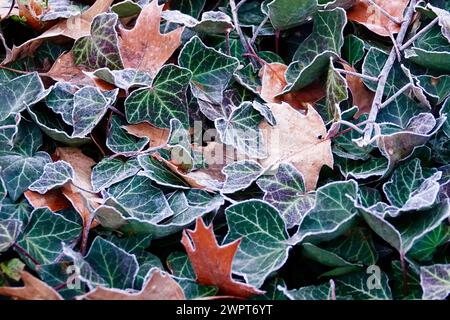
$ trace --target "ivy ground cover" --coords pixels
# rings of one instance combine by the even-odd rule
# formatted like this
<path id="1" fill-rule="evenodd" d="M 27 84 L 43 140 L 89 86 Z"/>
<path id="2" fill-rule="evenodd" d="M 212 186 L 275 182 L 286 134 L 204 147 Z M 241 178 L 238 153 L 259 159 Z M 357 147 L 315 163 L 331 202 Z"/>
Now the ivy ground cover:
<path id="1" fill-rule="evenodd" d="M 450 291 L 450 2 L 443 0 L 219 0 L 142 0 L 136 1 L 19 0 L 0 2 L 0 299 L 90 300 L 214 299 L 221 296 L 250 299 L 339 300 L 446 299 Z"/>

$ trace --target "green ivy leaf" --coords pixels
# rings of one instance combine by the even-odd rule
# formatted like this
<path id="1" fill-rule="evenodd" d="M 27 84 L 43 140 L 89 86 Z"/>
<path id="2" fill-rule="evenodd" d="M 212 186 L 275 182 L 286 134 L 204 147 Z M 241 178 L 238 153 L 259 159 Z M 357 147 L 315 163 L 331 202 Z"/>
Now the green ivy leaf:
<path id="1" fill-rule="evenodd" d="M 21 231 L 22 227 L 22 222 L 18 220 L 14 219 L 7 219 L 3 220 L 0 220 L 0 252 L 4 252 L 7 250 L 15 243 L 18 236 Z"/>
<path id="2" fill-rule="evenodd" d="M 112 115 L 108 133 L 106 141 L 106 146 L 112 151 L 117 154 L 127 154 L 142 151 L 149 141 L 148 137 L 138 138 L 128 133 L 123 127 L 128 123 L 121 118 L 117 115 Z"/>
<path id="3" fill-rule="evenodd" d="M 157 159 L 156 159 L 151 155 L 139 155 L 137 159 L 143 171 L 139 172 L 139 176 L 140 175 L 147 177 L 159 184 L 165 186 L 188 189 L 189 187 L 188 183 Z"/>
<path id="4" fill-rule="evenodd" d="M 47 163 L 44 167 L 43 172 L 39 179 L 38 179 L 31 184 L 29 188 L 30 190 L 38 192 L 44 194 L 50 190 L 61 186 L 74 179 L 74 172 L 72 166 L 68 163 L 64 161 L 59 161 L 55 162 Z"/>
<path id="5" fill-rule="evenodd" d="M 92 172 L 91 178 L 93 189 L 96 192 L 108 188 L 114 184 L 122 181 L 126 179 L 135 175 L 140 169 L 139 165 L 136 159 L 133 158 L 125 161 L 117 158 L 110 159 L 108 158 L 103 158 L 98 164 L 93 167 Z"/>
<path id="6" fill-rule="evenodd" d="M 225 166 L 222 170 L 226 177 L 222 190 L 223 193 L 233 193 L 239 190 L 245 189 L 251 185 L 263 172 L 263 168 L 256 162 L 252 160 L 243 160 L 236 162 L 232 163 Z"/>
<path id="7" fill-rule="evenodd" d="M 365 272 L 356 273 L 347 275 L 336 279 L 336 295 L 349 296 L 356 300 L 392 300 L 392 295 L 391 290 L 388 283 L 389 279 L 385 273 L 381 271 L 380 275 L 381 277 L 378 281 L 380 281 L 376 284 L 381 286 L 368 287 L 370 282 L 371 284 L 369 277 L 372 275 Z"/>
<path id="8" fill-rule="evenodd" d="M 318 9 L 318 5 L 317 0 L 274 0 L 267 4 L 268 9 L 268 13 L 271 22 L 273 26 L 276 30 L 283 30 L 291 28 L 311 21 L 314 15 Z"/>

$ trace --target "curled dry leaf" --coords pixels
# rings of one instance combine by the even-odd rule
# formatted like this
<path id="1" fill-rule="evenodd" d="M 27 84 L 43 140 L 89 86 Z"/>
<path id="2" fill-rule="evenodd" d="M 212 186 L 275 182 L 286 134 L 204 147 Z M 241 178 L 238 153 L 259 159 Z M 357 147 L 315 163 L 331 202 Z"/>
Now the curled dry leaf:
<path id="1" fill-rule="evenodd" d="M 268 154 L 268 158 L 260 160 L 261 166 L 268 168 L 283 162 L 289 162 L 301 172 L 305 180 L 306 191 L 315 189 L 320 171 L 324 164 L 333 169 L 333 157 L 331 149 L 331 141 L 323 138 L 328 134 L 325 125 L 321 117 L 310 104 L 305 115 L 294 109 L 288 103 L 276 104 L 268 104 L 272 111 L 277 123 L 274 127 L 265 122 L 260 125 L 264 137 L 264 141 Z"/>
<path id="2" fill-rule="evenodd" d="M 105 288 L 100 286 L 87 294 L 79 297 L 79 299 L 94 300 L 185 300 L 184 292 L 180 285 L 167 274 L 158 269 L 154 271 L 143 286 L 142 290 L 138 292 L 134 292 L 122 290 Z"/>
<path id="3" fill-rule="evenodd" d="M 358 112 L 355 114 L 355 118 L 358 118 L 361 114 L 369 113 L 371 108 L 375 93 L 366 87 L 363 80 L 359 77 L 347 74 L 346 77 L 347 85 L 351 92 L 353 101 L 353 105 L 358 106 Z M 344 69 L 348 71 L 355 72 L 357 71 L 353 67 L 346 64 L 343 64 Z"/>
<path id="4" fill-rule="evenodd" d="M 120 47 L 120 51 L 125 68 L 134 68 L 148 72 L 154 77 L 162 66 L 179 46 L 181 43 L 181 35 L 184 29 L 183 27 L 178 28 L 166 34 L 160 34 L 160 25 L 162 6 L 159 6 L 157 0 L 153 0 L 150 4 L 146 5 L 142 10 L 133 29 L 129 30 L 120 27 L 120 35 L 119 39 Z"/>
<path id="5" fill-rule="evenodd" d="M 196 221 L 196 226 L 194 230 L 184 229 L 181 241 L 187 252 L 197 278 L 197 282 L 204 285 L 210 285 L 218 287 L 220 294 L 246 298 L 263 292 L 250 285 L 237 281 L 232 278 L 232 263 L 240 242 L 240 240 L 234 241 L 225 245 L 219 246 L 215 237 L 212 224 L 207 227 L 200 216 Z"/>
<path id="6" fill-rule="evenodd" d="M 347 17 L 349 20 L 357 22 L 366 26 L 369 30 L 382 36 L 389 36 L 390 33 L 396 33 L 400 30 L 400 26 L 387 17 L 375 6 L 365 0 L 359 0 L 352 8 L 347 11 Z M 401 21 L 403 20 L 403 14 L 410 0 L 374 0 L 377 4 L 393 17 Z"/>
<path id="7" fill-rule="evenodd" d="M 29 203 L 35 208 L 45 207 L 49 208 L 52 212 L 56 212 L 65 209 L 69 208 L 71 205 L 69 201 L 65 197 L 59 189 L 55 189 L 49 191 L 44 194 L 41 194 L 35 191 L 27 190 L 24 194 Z"/>
<path id="8" fill-rule="evenodd" d="M 287 94 L 280 95 L 287 84 L 285 77 L 285 73 L 287 69 L 287 66 L 281 63 L 269 63 L 262 67 L 259 74 L 262 83 L 260 93 L 263 100 L 269 103 L 278 103 L 285 102 L 296 108 L 304 109 L 307 108 L 307 103 L 313 103 L 325 96 L 325 90 L 323 86 L 320 82 L 314 82 L 310 85 L 300 91 L 287 93 Z"/>
<path id="9" fill-rule="evenodd" d="M 23 300 L 63 300 L 63 298 L 52 288 L 45 283 L 26 271 L 21 271 L 21 278 L 24 284 L 24 287 L 0 287 L 0 296 L 6 296 L 10 297 L 14 299 Z"/>

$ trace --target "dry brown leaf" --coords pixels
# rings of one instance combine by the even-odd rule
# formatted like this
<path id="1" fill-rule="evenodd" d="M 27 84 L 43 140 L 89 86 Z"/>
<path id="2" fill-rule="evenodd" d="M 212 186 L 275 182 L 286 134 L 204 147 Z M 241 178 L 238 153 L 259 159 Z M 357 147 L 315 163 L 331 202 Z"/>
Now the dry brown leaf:
<path id="1" fill-rule="evenodd" d="M 304 178 L 307 191 L 315 189 L 320 171 L 324 164 L 333 169 L 333 157 L 331 149 L 331 140 L 323 140 L 327 133 L 325 125 L 321 117 L 315 109 L 309 104 L 306 115 L 299 112 L 286 103 L 281 104 L 268 104 L 277 122 L 276 126 L 271 126 L 264 121 L 260 126 L 263 133 L 265 145 L 267 146 L 268 158 L 260 160 L 261 165 L 266 168 L 284 162 L 288 162 L 295 166 L 302 174 Z"/>
<path id="2" fill-rule="evenodd" d="M 40 32 L 49 26 L 49 22 L 40 21 L 39 17 L 46 9 L 43 8 L 42 5 L 34 0 L 29 0 L 25 3 L 22 3 L 22 1 L 18 1 L 17 3 L 19 10 L 19 17 L 25 18 L 25 22 L 35 30 Z"/>
<path id="3" fill-rule="evenodd" d="M 363 81 L 360 77 L 349 75 L 347 73 L 346 77 L 347 83 L 352 95 L 353 105 L 358 106 L 358 111 L 355 115 L 355 119 L 356 118 L 365 113 L 369 113 L 372 105 L 373 100 L 375 95 L 373 91 L 369 90 L 365 85 Z M 344 69 L 353 72 L 357 72 L 354 68 L 346 64 L 343 64 Z"/>
<path id="4" fill-rule="evenodd" d="M 120 27 L 120 35 L 119 39 L 121 56 L 125 68 L 134 68 L 148 72 L 154 77 L 165 62 L 166 62 L 181 43 L 181 35 L 184 29 L 183 27 L 178 28 L 168 33 L 164 34 L 160 34 L 160 25 L 162 6 L 159 6 L 157 0 L 153 0 L 150 4 L 146 5 L 142 10 L 133 29 L 129 30 Z"/>
<path id="5" fill-rule="evenodd" d="M 0 287 L 0 296 L 6 296 L 10 297 L 14 299 L 23 300 L 64 300 L 55 290 L 43 282 L 26 271 L 21 271 L 21 278 L 24 284 L 24 287 Z"/>
<path id="6" fill-rule="evenodd" d="M 287 66 L 281 63 L 271 63 L 263 66 L 260 71 L 259 75 L 262 83 L 260 94 L 263 100 L 269 103 L 278 103 L 285 102 L 296 108 L 305 109 L 308 103 L 313 103 L 325 96 L 325 90 L 322 83 L 318 81 L 313 83 L 300 91 L 288 93 L 280 96 L 280 95 L 287 84 L 285 77 Z"/>
<path id="7" fill-rule="evenodd" d="M 74 171 L 74 184 L 68 183 L 61 188 L 63 193 L 72 204 L 77 212 L 79 213 L 83 220 L 84 226 L 87 227 L 90 219 L 90 213 L 89 206 L 96 208 L 102 202 L 102 198 L 98 197 L 93 191 L 91 183 L 91 179 L 92 167 L 96 164 L 95 161 L 83 154 L 81 150 L 77 148 L 67 147 L 58 147 L 55 152 L 55 157 L 59 160 L 63 160 L 69 163 L 72 167 Z M 92 191 L 90 192 L 84 191 L 77 187 L 78 186 L 85 190 Z M 94 223 L 91 227 L 95 227 Z"/>
<path id="8" fill-rule="evenodd" d="M 178 283 L 165 273 L 158 269 L 159 270 L 154 271 L 151 276 L 143 286 L 142 290 L 138 292 L 131 292 L 123 290 L 105 288 L 103 287 L 98 287 L 92 291 L 83 296 L 79 297 L 79 299 L 95 300 L 185 300 L 184 292 Z"/>
<path id="9" fill-rule="evenodd" d="M 71 17 L 65 20 L 62 20 L 39 36 L 25 42 L 19 46 L 13 46 L 1 64 L 7 64 L 18 59 L 28 56 L 31 56 L 34 52 L 42 43 L 45 39 L 62 36 L 76 40 L 77 39 L 90 34 L 90 26 L 93 19 L 96 15 L 109 10 L 110 6 L 113 2 L 113 0 L 97 0 L 90 8 L 78 16 Z"/>
<path id="10" fill-rule="evenodd" d="M 56 212 L 70 207 L 70 203 L 65 197 L 59 189 L 55 189 L 47 192 L 48 193 L 42 194 L 29 190 L 25 191 L 24 195 L 28 201 L 34 208 L 45 207 L 49 208 L 52 212 Z"/>
<path id="11" fill-rule="evenodd" d="M 374 6 L 365 0 L 359 0 L 354 6 L 347 11 L 347 17 L 349 20 L 357 22 L 366 26 L 369 30 L 382 36 L 388 36 L 392 33 L 397 33 L 400 29 L 400 25 L 392 21 L 387 17 L 375 6 Z M 409 0 L 373 0 L 375 2 L 392 16 L 396 18 L 401 22 L 403 18 L 403 13 L 409 2 Z"/>
<path id="12" fill-rule="evenodd" d="M 123 128 L 130 134 L 140 138 L 148 138 L 150 141 L 150 147 L 157 147 L 166 144 L 169 136 L 170 131 L 169 129 L 159 128 L 154 126 L 147 122 L 143 122 L 137 124 L 127 125 Z"/>
<path id="13" fill-rule="evenodd" d="M 181 241 L 186 250 L 196 275 L 198 283 L 204 285 L 210 285 L 218 287 L 221 294 L 245 298 L 263 293 L 251 285 L 236 281 L 232 277 L 232 262 L 240 243 L 240 239 L 219 247 L 215 237 L 212 223 L 207 228 L 200 216 L 196 221 L 196 225 L 194 230 L 184 229 Z"/>

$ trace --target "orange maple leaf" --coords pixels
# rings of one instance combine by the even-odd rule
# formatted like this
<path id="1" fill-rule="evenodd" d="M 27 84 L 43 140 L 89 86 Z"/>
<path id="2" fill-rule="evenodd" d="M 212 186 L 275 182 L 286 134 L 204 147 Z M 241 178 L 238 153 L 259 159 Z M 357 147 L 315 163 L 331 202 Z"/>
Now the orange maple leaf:
<path id="1" fill-rule="evenodd" d="M 134 68 L 148 72 L 154 77 L 165 62 L 166 62 L 181 43 L 181 37 L 184 27 L 178 28 L 168 33 L 164 34 L 160 34 L 160 25 L 162 6 L 159 6 L 157 0 L 153 0 L 150 4 L 146 5 L 142 10 L 133 29 L 128 30 L 121 27 L 119 40 L 120 46 L 120 51 L 122 58 L 123 64 L 125 68 Z"/>
<path id="2" fill-rule="evenodd" d="M 219 246 L 214 235 L 212 223 L 207 228 L 200 216 L 196 221 L 196 226 L 194 230 L 184 229 L 181 241 L 187 252 L 193 267 L 199 284 L 216 286 L 222 294 L 232 296 L 246 298 L 255 295 L 264 293 L 263 292 L 248 284 L 236 281 L 232 277 L 232 261 L 240 243 L 240 239 L 225 245 Z"/>

